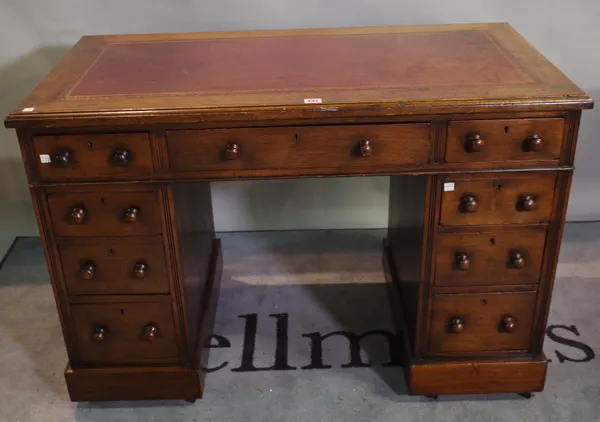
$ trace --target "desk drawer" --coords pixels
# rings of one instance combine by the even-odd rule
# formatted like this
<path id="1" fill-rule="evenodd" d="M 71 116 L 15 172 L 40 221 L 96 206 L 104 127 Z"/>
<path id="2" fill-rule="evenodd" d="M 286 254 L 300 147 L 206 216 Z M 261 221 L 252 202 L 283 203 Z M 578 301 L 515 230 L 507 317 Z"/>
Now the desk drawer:
<path id="1" fill-rule="evenodd" d="M 537 293 L 533 292 L 522 292 L 518 293 L 458 294 L 442 294 L 434 296 L 432 307 L 431 322 L 430 353 L 524 350 L 529 349 L 530 337 L 532 330 Z"/>
<path id="2" fill-rule="evenodd" d="M 69 295 L 116 294 L 138 294 L 169 293 L 169 285 L 163 244 L 161 235 L 153 237 L 129 238 L 61 238 L 58 243 L 58 247 L 64 275 Z"/>
<path id="3" fill-rule="evenodd" d="M 70 135 L 54 135 L 34 136 L 33 141 L 33 146 L 37 171 L 41 180 L 93 179 L 104 178 L 130 178 L 151 175 L 153 171 L 151 151 L 148 133 L 130 133 L 128 134 L 92 134 Z"/>
<path id="4" fill-rule="evenodd" d="M 70 312 L 77 337 L 80 360 L 82 364 L 113 364 L 156 363 L 176 361 L 179 356 L 178 344 L 171 306 L 168 301 L 158 302 L 145 303 L 77 304 L 71 306 Z"/>
<path id="5" fill-rule="evenodd" d="M 166 133 L 170 166 L 171 170 L 178 171 L 252 170 L 257 169 L 346 167 L 371 169 L 375 166 L 417 164 L 424 164 L 428 162 L 430 145 L 429 134 L 429 124 L 390 124 L 386 125 L 367 125 L 236 129 L 188 130 L 170 131 Z"/>
<path id="6" fill-rule="evenodd" d="M 524 284 L 535 284 L 539 283 L 543 255 L 546 236 L 546 228 L 524 229 L 517 231 L 442 233 L 438 234 L 435 263 L 435 286 L 509 285 Z"/>
<path id="7" fill-rule="evenodd" d="M 544 119 L 526 119 L 453 121 L 448 123 L 446 154 L 446 162 L 491 162 L 514 161 L 557 161 L 560 156 L 564 134 L 564 118 L 546 118 Z"/>
<path id="8" fill-rule="evenodd" d="M 537 223 L 551 220 L 556 172 L 541 172 L 540 173 L 509 176 L 500 175 L 479 177 L 445 177 L 444 182 L 440 224 L 449 226 L 462 225 L 477 225 L 523 223 Z"/>
<path id="9" fill-rule="evenodd" d="M 55 234 L 59 236 L 121 236 L 154 235 L 161 233 L 161 224 L 158 199 L 153 191 L 142 191 L 112 192 L 105 192 L 54 193 L 48 194 L 48 203 Z"/>

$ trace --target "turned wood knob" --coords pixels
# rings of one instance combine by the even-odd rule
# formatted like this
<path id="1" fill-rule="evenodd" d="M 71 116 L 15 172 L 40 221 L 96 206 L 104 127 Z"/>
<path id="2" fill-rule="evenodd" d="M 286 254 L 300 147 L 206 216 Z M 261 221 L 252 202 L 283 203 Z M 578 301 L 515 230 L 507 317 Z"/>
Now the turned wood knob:
<path id="1" fill-rule="evenodd" d="M 52 162 L 53 165 L 60 168 L 65 168 L 70 167 L 73 163 L 73 154 L 69 151 L 60 151 L 55 154 L 53 159 Z"/>
<path id="2" fill-rule="evenodd" d="M 535 199 L 533 196 L 529 195 L 524 195 L 526 196 L 521 197 L 520 201 L 521 209 L 524 211 L 532 211 L 536 208 L 536 204 Z"/>
<path id="3" fill-rule="evenodd" d="M 463 332 L 465 328 L 464 320 L 460 317 L 456 317 L 451 320 L 451 322 L 450 327 L 452 332 L 456 334 L 459 334 Z"/>
<path id="4" fill-rule="evenodd" d="M 469 152 L 477 152 L 481 151 L 484 147 L 485 144 L 483 139 L 482 139 L 481 135 L 477 134 L 472 134 L 474 135 L 469 136 L 466 145 L 466 150 Z"/>
<path id="5" fill-rule="evenodd" d="M 112 165 L 117 166 L 125 166 L 129 164 L 131 160 L 131 154 L 128 150 L 124 149 L 117 149 L 112 153 L 110 162 L 111 161 Z"/>
<path id="6" fill-rule="evenodd" d="M 93 336 L 93 341 L 97 342 L 101 342 L 105 340 L 106 336 L 106 329 L 102 327 L 97 327 L 94 329 Z"/>
<path id="7" fill-rule="evenodd" d="M 232 143 L 227 145 L 225 151 L 225 155 L 228 160 L 232 160 L 237 158 L 239 154 L 240 150 L 240 147 L 236 143 Z"/>
<path id="8" fill-rule="evenodd" d="M 149 324 L 145 326 L 144 331 L 144 337 L 145 337 L 147 341 L 152 342 L 157 339 L 157 328 L 154 324 Z"/>
<path id="9" fill-rule="evenodd" d="M 506 332 L 510 333 L 514 332 L 516 326 L 516 322 L 515 318 L 508 316 L 504 318 L 503 319 L 503 327 L 505 331 Z"/>
<path id="10" fill-rule="evenodd" d="M 473 213 L 477 211 L 478 209 L 478 203 L 476 197 L 471 195 L 468 195 L 463 197 L 461 201 L 463 211 L 469 213 Z"/>
<path id="11" fill-rule="evenodd" d="M 468 271 L 470 268 L 470 261 L 466 253 L 460 253 L 456 255 L 456 260 L 458 269 L 462 271 Z"/>
<path id="12" fill-rule="evenodd" d="M 87 217 L 87 215 L 86 211 L 83 207 L 79 206 L 74 206 L 71 210 L 69 214 L 69 217 L 72 223 L 79 224 L 84 223 Z"/>
<path id="13" fill-rule="evenodd" d="M 138 218 L 139 218 L 140 210 L 138 207 L 134 206 L 127 208 L 123 216 L 124 221 L 128 223 L 133 223 L 137 222 Z"/>
<path id="14" fill-rule="evenodd" d="M 528 146 L 530 150 L 534 152 L 538 152 L 542 150 L 543 146 L 543 140 L 539 135 L 535 134 L 528 138 Z"/>
<path id="15" fill-rule="evenodd" d="M 86 261 L 81 267 L 79 271 L 79 273 L 80 277 L 84 280 L 89 280 L 93 278 L 95 274 L 96 268 L 96 264 L 92 261 Z"/>
<path id="16" fill-rule="evenodd" d="M 149 270 L 149 266 L 146 264 L 141 262 L 137 262 L 139 263 L 136 263 L 133 269 L 133 274 L 135 278 L 140 279 L 141 279 L 145 278 Z"/>
<path id="17" fill-rule="evenodd" d="M 366 140 L 365 141 L 361 141 L 359 144 L 359 148 L 360 154 L 362 157 L 367 157 L 371 155 L 372 151 L 372 146 L 370 142 L 371 141 Z"/>
<path id="18" fill-rule="evenodd" d="M 517 269 L 521 269 L 525 267 L 525 260 L 523 256 L 520 252 L 513 253 L 510 259 L 510 262 L 513 268 Z"/>

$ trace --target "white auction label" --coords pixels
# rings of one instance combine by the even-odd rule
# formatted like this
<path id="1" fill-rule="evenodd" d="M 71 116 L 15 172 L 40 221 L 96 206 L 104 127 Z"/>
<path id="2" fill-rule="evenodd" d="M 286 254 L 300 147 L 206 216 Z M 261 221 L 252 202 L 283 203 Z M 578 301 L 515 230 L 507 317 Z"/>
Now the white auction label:
<path id="1" fill-rule="evenodd" d="M 23 110 L 21 111 L 26 112 L 33 112 L 35 108 L 33 107 L 29 107 L 27 108 L 23 108 Z"/>
<path id="2" fill-rule="evenodd" d="M 455 189 L 455 183 L 453 182 L 447 182 L 445 183 L 444 184 L 444 190 L 445 192 L 450 191 L 454 191 Z"/>
<path id="3" fill-rule="evenodd" d="M 320 104 L 322 103 L 322 99 L 320 98 L 307 98 L 309 99 L 304 99 L 304 103 L 307 104 Z"/>
<path id="4" fill-rule="evenodd" d="M 40 161 L 42 164 L 51 163 L 51 159 L 50 155 L 46 154 L 40 154 L 39 159 L 40 157 Z"/>

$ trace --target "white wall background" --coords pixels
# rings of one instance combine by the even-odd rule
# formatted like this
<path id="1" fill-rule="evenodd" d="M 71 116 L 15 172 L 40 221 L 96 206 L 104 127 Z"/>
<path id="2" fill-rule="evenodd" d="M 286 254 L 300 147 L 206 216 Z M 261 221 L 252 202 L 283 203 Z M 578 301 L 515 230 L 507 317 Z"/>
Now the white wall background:
<path id="1" fill-rule="evenodd" d="M 87 34 L 166 32 L 380 25 L 393 25 L 505 21 L 510 23 L 588 94 L 600 100 L 600 1 L 596 0 L 330 0 L 220 0 L 216 1 L 170 0 L 0 0 L 0 114 L 3 118 L 30 91 L 81 36 Z M 295 181 L 247 182 L 226 182 L 214 184 L 213 193 L 217 230 L 297 229 L 308 228 L 360 228 L 385 227 L 387 223 L 387 196 L 388 178 L 367 178 L 313 179 Z M 37 231 L 15 133 L 1 127 L 0 132 L 0 257 L 14 236 L 36 235 Z M 577 167 L 568 214 L 568 220 L 600 220 L 600 166 L 596 163 L 600 158 L 600 104 L 596 110 L 584 112 L 576 161 Z"/>

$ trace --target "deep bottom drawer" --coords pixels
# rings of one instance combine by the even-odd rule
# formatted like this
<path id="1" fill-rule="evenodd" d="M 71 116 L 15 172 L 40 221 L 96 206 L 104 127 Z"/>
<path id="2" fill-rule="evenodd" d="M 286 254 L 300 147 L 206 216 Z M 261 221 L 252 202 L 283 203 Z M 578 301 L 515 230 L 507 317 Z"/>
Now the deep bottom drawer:
<path id="1" fill-rule="evenodd" d="M 79 363 L 84 364 L 128 364 L 171 363 L 178 360 L 179 352 L 177 337 L 175 333 L 174 320 L 170 302 L 164 301 L 147 303 L 115 303 L 77 304 L 71 305 L 70 312 L 78 341 Z"/>
<path id="2" fill-rule="evenodd" d="M 530 335 L 532 330 L 537 292 L 520 292 L 516 293 L 449 294 L 439 294 L 434 297 L 431 320 L 430 351 L 432 353 L 524 350 L 529 349 Z"/>

